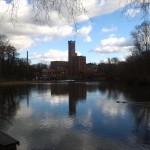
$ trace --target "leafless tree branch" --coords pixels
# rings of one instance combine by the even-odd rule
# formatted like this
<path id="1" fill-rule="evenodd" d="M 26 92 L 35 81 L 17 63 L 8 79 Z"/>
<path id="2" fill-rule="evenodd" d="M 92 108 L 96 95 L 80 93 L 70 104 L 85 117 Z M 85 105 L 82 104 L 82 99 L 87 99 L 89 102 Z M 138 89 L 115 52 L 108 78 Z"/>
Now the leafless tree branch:
<path id="1" fill-rule="evenodd" d="M 148 19 L 150 15 L 150 0 L 126 0 L 126 5 L 123 11 L 125 13 L 126 13 L 131 10 L 134 10 L 130 13 L 136 13 L 136 11 L 140 13 L 142 19 L 147 20 L 148 20 Z"/>
<path id="2" fill-rule="evenodd" d="M 84 15 L 85 15 L 90 18 L 88 15 L 87 11 L 83 4 L 84 3 L 87 1 L 83 0 L 27 0 L 28 2 L 28 4 L 30 4 L 33 10 L 34 17 L 34 21 L 45 24 L 51 24 L 56 14 L 60 17 L 58 18 L 63 21 L 63 19 L 65 19 L 70 23 L 74 24 L 78 22 L 79 16 Z M 130 13 L 134 13 L 139 12 L 145 20 L 147 19 L 148 20 L 150 13 L 150 0 L 120 0 L 120 2 L 122 2 L 126 1 L 126 5 L 124 8 L 124 13 L 128 13 L 130 10 Z M 17 20 L 17 15 L 19 7 L 22 7 L 19 5 L 21 2 L 21 0 L 6 0 L 10 5 L 9 12 L 11 16 L 11 20 L 13 21 Z"/>

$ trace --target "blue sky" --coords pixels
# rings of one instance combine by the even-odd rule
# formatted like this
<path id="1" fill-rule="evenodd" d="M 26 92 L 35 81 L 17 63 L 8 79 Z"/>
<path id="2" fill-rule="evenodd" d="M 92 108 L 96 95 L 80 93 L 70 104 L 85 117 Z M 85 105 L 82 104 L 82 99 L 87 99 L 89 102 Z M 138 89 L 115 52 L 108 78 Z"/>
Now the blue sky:
<path id="1" fill-rule="evenodd" d="M 92 21 L 85 15 L 81 15 L 75 29 L 74 25 L 67 22 L 67 18 L 63 16 L 60 20 L 57 15 L 52 12 L 52 18 L 53 24 L 49 25 L 45 24 L 40 24 L 33 21 L 33 14 L 30 6 L 26 0 L 21 1 L 17 11 L 17 18 L 15 15 L 13 16 L 16 21 L 10 21 L 10 13 L 5 11 L 11 5 L 2 0 L 0 0 L 0 5 L 2 6 L 0 10 L 0 16 L 1 20 L 3 20 L 0 24 L 1 31 L 0 32 L 2 34 L 6 34 L 10 42 L 16 47 L 18 52 L 20 53 L 20 57 L 26 57 L 26 52 L 29 51 L 29 58 L 31 61 L 31 63 L 45 63 L 49 64 L 50 61 L 61 60 L 67 61 L 68 57 L 68 40 L 76 40 L 76 50 L 79 56 L 80 55 L 86 56 L 87 63 L 92 62 L 98 63 L 104 61 L 108 58 L 118 57 L 120 60 L 124 60 L 128 56 L 133 45 L 130 34 L 134 27 L 142 22 L 138 17 L 134 18 L 140 13 L 136 10 L 129 10 L 122 14 L 122 9 L 126 4 L 124 0 L 120 4 L 120 0 L 101 0 L 103 1 L 95 0 L 91 1 L 89 0 L 85 0 L 84 6 L 88 13 L 88 15 L 92 17 Z"/>

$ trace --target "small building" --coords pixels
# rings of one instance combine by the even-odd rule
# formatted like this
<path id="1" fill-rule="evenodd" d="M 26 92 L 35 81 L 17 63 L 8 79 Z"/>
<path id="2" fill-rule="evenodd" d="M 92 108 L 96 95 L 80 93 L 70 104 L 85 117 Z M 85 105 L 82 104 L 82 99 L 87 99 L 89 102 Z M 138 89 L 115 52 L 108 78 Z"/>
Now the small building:
<path id="1" fill-rule="evenodd" d="M 53 69 L 57 69 L 55 70 L 60 71 L 63 72 L 61 71 L 65 72 L 67 69 L 68 71 L 68 62 L 66 61 L 51 61 L 51 68 Z"/>
<path id="2" fill-rule="evenodd" d="M 18 141 L 10 136 L 0 131 L 0 150 L 17 150 L 17 146 L 15 146 L 20 144 L 19 141 Z"/>
<path id="3" fill-rule="evenodd" d="M 98 65 L 94 63 L 89 63 L 87 64 L 86 65 L 86 72 L 96 73 L 98 69 Z"/>

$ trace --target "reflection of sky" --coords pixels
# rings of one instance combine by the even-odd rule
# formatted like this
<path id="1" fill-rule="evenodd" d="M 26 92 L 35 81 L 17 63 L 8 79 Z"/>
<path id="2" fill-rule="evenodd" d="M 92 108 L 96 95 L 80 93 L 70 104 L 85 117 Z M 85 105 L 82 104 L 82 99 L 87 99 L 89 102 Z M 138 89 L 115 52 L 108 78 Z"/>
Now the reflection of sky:
<path id="1" fill-rule="evenodd" d="M 92 98 L 91 94 L 88 98 L 87 96 L 87 100 L 86 104 L 80 104 L 83 106 L 79 106 L 78 109 L 80 117 L 80 123 L 77 123 L 77 127 L 85 130 L 84 125 L 85 120 L 88 120 L 89 127 L 88 125 L 87 130 L 90 130 L 91 133 L 95 133 L 96 135 L 101 136 L 101 135 L 111 137 L 119 139 L 117 140 L 122 140 L 122 138 L 126 138 L 128 135 L 130 131 L 133 122 L 131 123 L 132 116 L 130 116 L 127 112 L 126 114 L 127 110 L 126 104 L 124 105 L 117 104 L 115 100 L 109 100 L 104 96 L 95 96 L 95 94 Z"/>
<path id="2" fill-rule="evenodd" d="M 51 90 L 43 91 L 33 90 L 29 95 L 29 107 L 27 107 L 27 99 L 25 98 L 21 101 L 20 106 L 14 119 L 12 125 L 5 131 L 14 137 L 19 140 L 21 145 L 17 148 L 23 150 L 35 148 L 40 149 L 44 149 L 48 148 L 55 149 L 69 149 L 67 150 L 78 149 L 95 150 L 100 148 L 110 150 L 117 149 L 121 150 L 128 149 L 124 144 L 131 143 L 131 147 L 134 149 L 132 142 L 132 140 L 135 145 L 136 141 L 136 137 L 132 132 L 135 124 L 132 113 L 130 113 L 128 104 L 116 103 L 116 99 L 112 97 L 108 97 L 107 93 L 104 94 L 97 90 L 94 92 L 87 92 L 86 102 L 78 101 L 76 104 L 77 109 L 76 116 L 68 116 L 69 106 L 69 95 L 51 95 Z M 122 94 L 117 100 L 123 100 Z M 134 148 L 137 149 L 137 147 Z"/>

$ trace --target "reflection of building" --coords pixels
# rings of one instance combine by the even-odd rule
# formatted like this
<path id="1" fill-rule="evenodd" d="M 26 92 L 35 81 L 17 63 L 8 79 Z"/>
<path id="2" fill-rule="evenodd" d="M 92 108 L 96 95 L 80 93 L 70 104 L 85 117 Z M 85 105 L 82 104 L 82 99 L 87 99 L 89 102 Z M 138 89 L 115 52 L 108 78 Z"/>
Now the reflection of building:
<path id="1" fill-rule="evenodd" d="M 73 83 L 65 84 L 52 84 L 51 87 L 51 95 L 67 95 L 68 93 L 69 97 L 69 115 L 73 115 L 76 114 L 76 105 L 77 101 L 86 100 L 86 84 L 84 83 L 77 83 L 71 82 Z"/>
<path id="2" fill-rule="evenodd" d="M 86 84 L 84 83 L 76 84 L 78 83 L 74 84 L 76 83 L 71 83 L 69 86 L 69 115 L 73 115 L 76 114 L 76 105 L 77 101 L 85 100 L 86 98 Z"/>

